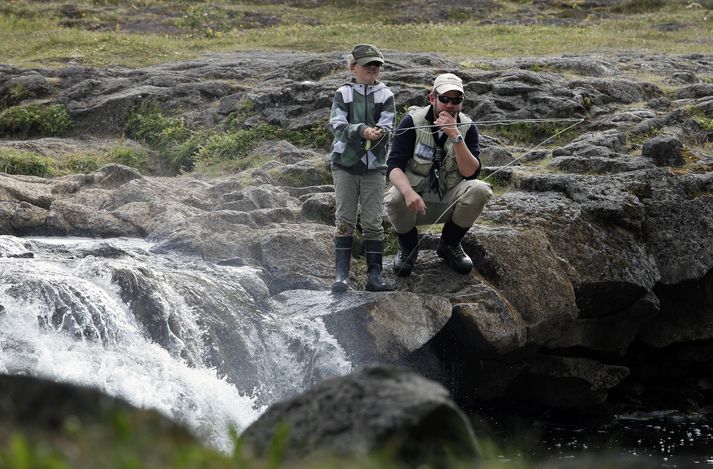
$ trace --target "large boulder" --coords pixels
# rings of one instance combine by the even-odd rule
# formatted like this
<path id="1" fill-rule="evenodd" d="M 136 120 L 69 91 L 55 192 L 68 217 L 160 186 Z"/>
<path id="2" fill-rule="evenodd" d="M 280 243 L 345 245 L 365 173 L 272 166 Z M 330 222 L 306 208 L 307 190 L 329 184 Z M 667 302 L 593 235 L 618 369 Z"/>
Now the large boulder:
<path id="1" fill-rule="evenodd" d="M 242 438 L 247 448 L 260 457 L 268 455 L 272 444 L 277 438 L 283 438 L 284 450 L 283 455 L 287 461 L 307 460 L 322 457 L 362 457 L 377 453 L 390 455 L 412 467 L 427 463 L 431 467 L 448 467 L 459 462 L 471 463 L 477 458 L 476 443 L 473 431 L 465 416 L 453 402 L 445 388 L 410 371 L 382 366 L 366 367 L 347 376 L 324 381 L 306 392 L 293 398 L 273 405 L 242 433 Z"/>
<path id="2" fill-rule="evenodd" d="M 397 364 L 405 362 L 410 354 L 426 344 L 447 322 L 451 315 L 451 305 L 445 298 L 408 292 L 379 293 L 355 292 L 336 295 L 326 292 L 292 290 L 280 293 L 272 298 L 273 309 L 281 318 L 320 317 L 328 333 L 333 335 L 355 367 L 377 362 Z"/>

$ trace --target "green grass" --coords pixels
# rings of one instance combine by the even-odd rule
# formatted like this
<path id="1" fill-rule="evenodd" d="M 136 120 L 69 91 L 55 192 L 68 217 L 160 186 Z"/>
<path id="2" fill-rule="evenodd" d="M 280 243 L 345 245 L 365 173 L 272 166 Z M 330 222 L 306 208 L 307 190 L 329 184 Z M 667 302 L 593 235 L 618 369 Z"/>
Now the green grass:
<path id="1" fill-rule="evenodd" d="M 9 174 L 18 174 L 45 177 L 53 175 L 52 165 L 53 163 L 51 159 L 36 154 L 31 152 L 9 148 L 0 148 L 0 171 Z"/>
<path id="2" fill-rule="evenodd" d="M 211 129 L 191 129 L 186 126 L 183 117 L 176 115 L 167 115 L 154 105 L 143 105 L 131 111 L 125 119 L 124 130 L 126 136 L 140 142 L 147 144 L 157 155 L 153 171 L 165 173 L 176 173 L 195 170 L 207 174 L 219 174 L 234 173 L 259 166 L 272 159 L 272 155 L 257 155 L 252 153 L 261 143 L 270 140 L 285 139 L 298 146 L 318 148 L 327 151 L 331 144 L 331 135 L 328 129 L 327 121 L 317 122 L 312 127 L 300 131 L 284 129 L 278 126 L 265 124 L 248 127 L 240 127 L 252 106 L 251 101 L 245 100 L 239 103 L 238 108 L 226 121 L 222 129 L 218 127 Z M 149 168 L 148 161 L 140 161 L 144 166 L 137 168 L 145 170 Z"/>
<path id="3" fill-rule="evenodd" d="M 417 52 L 446 52 L 454 58 L 493 57 L 602 52 L 625 49 L 644 50 L 677 54 L 696 53 L 713 48 L 713 15 L 699 9 L 688 9 L 683 2 L 668 2 L 662 7 L 655 1 L 628 1 L 604 18 L 585 16 L 577 22 L 558 25 L 536 24 L 480 24 L 480 17 L 465 14 L 462 10 L 454 11 L 459 20 L 433 24 L 423 23 L 393 24 L 398 13 L 379 2 L 327 2 L 322 6 L 306 8 L 218 1 L 211 4 L 211 15 L 201 22 L 206 6 L 177 1 L 172 13 L 182 13 L 171 24 L 183 25 L 184 34 L 155 34 L 123 32 L 120 27 L 112 30 L 91 30 L 65 27 L 57 14 L 40 15 L 38 4 L 32 3 L 23 10 L 18 6 L 25 2 L 12 2 L 0 15 L 0 62 L 24 66 L 37 65 L 62 66 L 73 60 L 80 64 L 97 66 L 118 65 L 136 67 L 197 56 L 204 51 L 275 49 L 314 51 L 343 51 L 369 38 L 383 48 Z M 121 14 L 148 15 L 146 6 L 168 9 L 164 1 L 137 1 L 133 11 L 127 2 L 118 2 L 116 25 L 121 21 Z M 244 28 L 239 26 L 244 14 L 250 11 L 276 17 L 276 26 Z M 681 28 L 671 31 L 660 31 L 654 25 L 663 23 L 680 24 Z M 526 7 L 513 2 L 501 2 L 503 12 Z M 103 18 L 94 5 L 90 13 L 98 16 L 105 26 L 112 24 L 112 18 Z M 384 20 L 364 22 L 365 17 Z"/>

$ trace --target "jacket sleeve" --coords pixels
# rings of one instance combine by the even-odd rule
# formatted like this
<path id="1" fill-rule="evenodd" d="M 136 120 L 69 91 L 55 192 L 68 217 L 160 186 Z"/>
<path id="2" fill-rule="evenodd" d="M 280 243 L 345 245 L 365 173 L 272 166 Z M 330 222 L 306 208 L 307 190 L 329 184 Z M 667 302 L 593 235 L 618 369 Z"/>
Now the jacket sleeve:
<path id="1" fill-rule="evenodd" d="M 330 115 L 330 130 L 335 138 L 343 142 L 347 142 L 353 140 L 362 138 L 366 126 L 362 123 L 353 124 L 349 122 L 349 107 L 344 101 L 340 87 L 335 94 Z"/>
<path id="2" fill-rule="evenodd" d="M 389 156 L 387 160 L 387 177 L 391 170 L 395 168 L 405 169 L 409 161 L 413 155 L 416 139 L 416 132 L 414 128 L 413 119 L 410 115 L 406 115 L 401 121 L 395 133 L 395 135 Z"/>
<path id="3" fill-rule="evenodd" d="M 463 178 L 468 180 L 477 179 L 477 178 L 481 171 L 480 160 L 480 154 L 481 152 L 479 142 L 479 134 L 475 124 L 469 126 L 469 128 L 464 138 L 465 143 L 472 154 L 478 160 L 479 166 L 475 173 L 473 175 Z"/>
<path id="4" fill-rule="evenodd" d="M 389 96 L 384 103 L 380 114 L 378 117 L 376 126 L 389 132 L 394 128 L 395 112 L 395 100 L 393 94 L 389 92 Z"/>

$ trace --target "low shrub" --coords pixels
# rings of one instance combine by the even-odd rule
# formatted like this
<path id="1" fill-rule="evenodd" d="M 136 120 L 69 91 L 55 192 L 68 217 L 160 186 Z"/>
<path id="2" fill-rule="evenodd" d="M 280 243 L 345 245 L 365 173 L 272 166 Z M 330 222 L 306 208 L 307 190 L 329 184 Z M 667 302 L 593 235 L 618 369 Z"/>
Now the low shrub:
<path id="1" fill-rule="evenodd" d="M 29 98 L 31 95 L 30 91 L 24 86 L 19 83 L 15 83 L 7 88 L 0 96 L 0 109 L 1 109 L 17 105 L 19 103 L 24 99 Z"/>
<path id="2" fill-rule="evenodd" d="M 116 163 L 132 167 L 143 173 L 148 173 L 152 169 L 150 164 L 149 153 L 145 150 L 121 146 L 117 146 L 107 152 L 105 163 Z"/>
<path id="3" fill-rule="evenodd" d="M 47 177 L 53 175 L 53 164 L 51 159 L 40 155 L 33 152 L 9 148 L 0 148 L 0 171 L 8 174 L 25 175 L 30 175 L 43 177 Z"/>
<path id="4" fill-rule="evenodd" d="M 217 38 L 221 36 L 232 29 L 233 22 L 227 12 L 214 4 L 210 5 L 189 5 L 182 16 L 175 22 L 176 26 L 187 29 L 191 35 L 208 38 Z"/>
<path id="5" fill-rule="evenodd" d="M 95 171 L 106 163 L 106 157 L 94 154 L 73 154 L 62 158 L 54 163 L 56 175 L 74 174 L 83 173 L 89 173 Z"/>
<path id="6" fill-rule="evenodd" d="M 264 157 L 246 157 L 262 142 L 268 140 L 285 139 L 296 145 L 315 147 L 326 151 L 331 147 L 332 138 L 326 119 L 302 130 L 289 130 L 275 125 L 265 124 L 249 127 L 238 127 L 242 122 L 242 115 L 251 110 L 252 102 L 244 100 L 237 111 L 227 119 L 223 130 L 189 129 L 181 116 L 167 116 L 155 104 L 144 104 L 134 109 L 128 114 L 123 127 L 125 136 L 146 144 L 156 151 L 157 159 L 155 163 L 156 169 L 164 172 L 175 173 L 194 170 L 198 163 L 203 171 L 207 168 L 221 168 L 221 172 L 229 171 L 240 171 L 257 165 L 259 161 L 266 162 Z"/>
<path id="7" fill-rule="evenodd" d="M 183 117 L 177 116 L 167 116 L 154 104 L 144 104 L 129 112 L 124 122 L 124 132 L 126 136 L 140 142 L 145 143 L 157 150 L 159 160 L 157 166 L 164 170 L 175 173 L 192 170 L 194 165 L 197 152 L 201 145 L 202 136 L 197 134 L 186 127 Z"/>
<path id="8" fill-rule="evenodd" d="M 24 138 L 40 136 L 61 136 L 66 134 L 72 128 L 72 122 L 64 105 L 59 104 L 47 105 L 33 104 L 31 105 L 11 107 L 0 113 L 0 136 L 10 136 L 20 138 Z"/>

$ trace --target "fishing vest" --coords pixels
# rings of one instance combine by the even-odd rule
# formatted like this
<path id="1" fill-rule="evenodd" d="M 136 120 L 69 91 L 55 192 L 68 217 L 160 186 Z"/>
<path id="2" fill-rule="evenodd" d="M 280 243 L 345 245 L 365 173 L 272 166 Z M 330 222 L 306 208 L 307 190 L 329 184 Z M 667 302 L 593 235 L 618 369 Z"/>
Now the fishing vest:
<path id="1" fill-rule="evenodd" d="M 413 189 L 420 194 L 428 189 L 430 175 L 437 146 L 433 133 L 428 129 L 417 129 L 413 156 L 405 168 L 405 172 Z M 458 169 L 453 145 L 448 138 L 443 147 L 446 153 L 440 172 L 439 185 L 442 193 L 451 189 L 464 179 Z M 410 113 L 415 127 L 433 124 L 425 119 L 431 106 L 416 108 Z M 461 135 L 465 136 L 472 120 L 463 113 L 459 113 L 458 118 L 460 122 L 457 126 Z"/>

